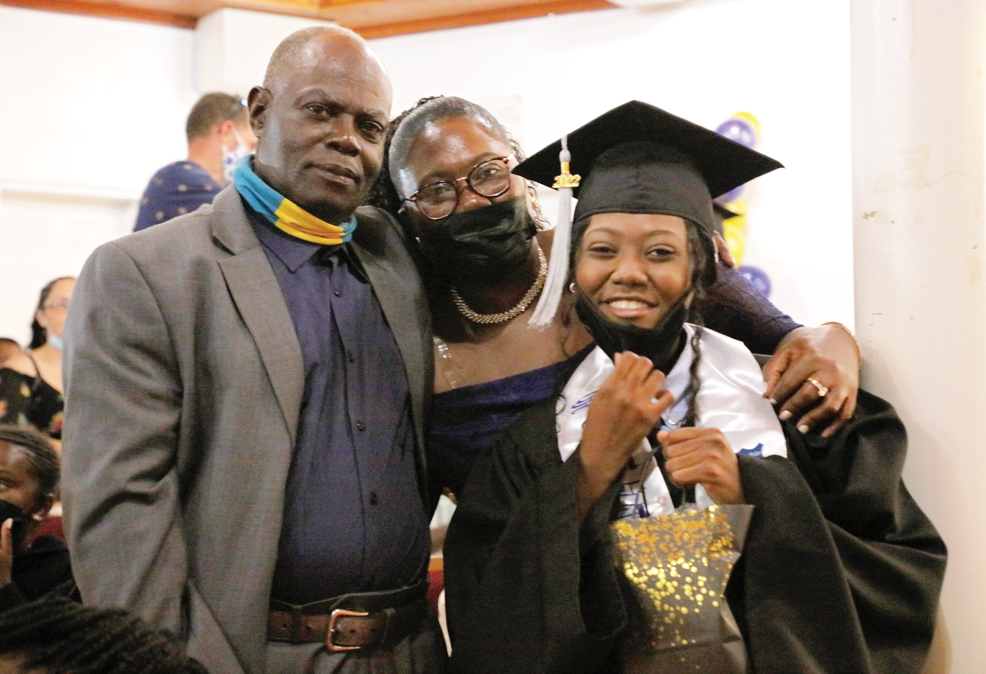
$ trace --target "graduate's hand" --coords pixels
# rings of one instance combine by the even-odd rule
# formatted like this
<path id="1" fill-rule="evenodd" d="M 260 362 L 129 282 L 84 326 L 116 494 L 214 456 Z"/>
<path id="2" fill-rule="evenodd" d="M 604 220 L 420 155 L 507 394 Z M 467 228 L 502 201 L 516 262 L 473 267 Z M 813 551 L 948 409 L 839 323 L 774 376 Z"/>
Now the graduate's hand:
<path id="1" fill-rule="evenodd" d="M 744 503 L 745 499 L 739 475 L 738 460 L 725 436 L 718 429 L 689 427 L 671 431 L 660 431 L 656 437 L 662 444 L 666 460 L 665 469 L 674 484 L 683 489 L 701 484 L 714 503 L 722 505 Z"/>
<path id="2" fill-rule="evenodd" d="M 823 437 L 831 437 L 850 419 L 855 409 L 859 384 L 860 361 L 858 348 L 852 336 L 839 326 L 830 324 L 814 328 L 804 327 L 793 330 L 782 341 L 775 354 L 763 369 L 766 386 L 765 395 L 778 409 L 780 419 L 785 420 L 802 415 L 797 421 L 797 427 L 803 434 L 813 429 Z M 809 378 L 813 379 L 828 390 L 824 397 Z"/>
<path id="3" fill-rule="evenodd" d="M 0 588 L 12 582 L 13 546 L 11 527 L 13 520 L 9 519 L 0 524 Z"/>
<path id="4" fill-rule="evenodd" d="M 649 359 L 629 352 L 617 353 L 614 359 L 615 370 L 604 382 L 593 398 L 588 411 L 579 452 L 579 510 L 582 517 L 621 474 L 627 461 L 674 400 L 669 392 L 661 390 L 665 379 L 664 374 L 656 370 Z"/>

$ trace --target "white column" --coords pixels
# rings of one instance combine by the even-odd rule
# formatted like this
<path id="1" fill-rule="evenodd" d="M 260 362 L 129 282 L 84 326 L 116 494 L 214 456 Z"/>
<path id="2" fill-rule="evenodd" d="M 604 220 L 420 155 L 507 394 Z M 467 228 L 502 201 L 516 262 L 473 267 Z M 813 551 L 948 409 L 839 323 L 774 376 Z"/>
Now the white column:
<path id="1" fill-rule="evenodd" d="M 950 549 L 942 606 L 952 647 L 952 671 L 956 674 L 986 673 L 986 303 L 984 121 L 983 55 L 986 38 L 986 4 L 981 0 L 851 0 L 855 291 L 857 328 L 864 354 L 863 386 L 893 402 L 908 428 L 910 442 L 905 478 L 913 495 L 938 528 Z M 824 279 L 824 259 L 816 264 Z"/>

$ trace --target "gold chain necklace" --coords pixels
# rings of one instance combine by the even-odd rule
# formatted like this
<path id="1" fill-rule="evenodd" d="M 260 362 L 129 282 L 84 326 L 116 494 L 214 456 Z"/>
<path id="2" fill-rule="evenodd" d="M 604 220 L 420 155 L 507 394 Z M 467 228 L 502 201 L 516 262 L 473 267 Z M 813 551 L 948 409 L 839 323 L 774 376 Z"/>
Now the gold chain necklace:
<path id="1" fill-rule="evenodd" d="M 521 299 L 517 305 L 506 311 L 489 314 L 481 314 L 476 312 L 469 307 L 456 289 L 451 286 L 451 294 L 453 301 L 459 312 L 471 322 L 487 325 L 499 324 L 510 320 L 526 311 L 542 290 L 547 276 L 548 262 L 540 245 L 536 244 L 538 248 L 539 268 L 537 276 L 533 284 Z"/>

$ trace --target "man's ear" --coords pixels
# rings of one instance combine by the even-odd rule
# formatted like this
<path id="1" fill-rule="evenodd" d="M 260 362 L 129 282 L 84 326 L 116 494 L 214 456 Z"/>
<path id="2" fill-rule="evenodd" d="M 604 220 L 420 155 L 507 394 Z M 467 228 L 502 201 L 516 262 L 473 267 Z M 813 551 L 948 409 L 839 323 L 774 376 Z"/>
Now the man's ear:
<path id="1" fill-rule="evenodd" d="M 263 87 L 259 86 L 255 86 L 251 90 L 248 96 L 248 105 L 250 125 L 254 135 L 260 138 L 266 125 L 266 118 L 272 99 L 271 93 Z"/>

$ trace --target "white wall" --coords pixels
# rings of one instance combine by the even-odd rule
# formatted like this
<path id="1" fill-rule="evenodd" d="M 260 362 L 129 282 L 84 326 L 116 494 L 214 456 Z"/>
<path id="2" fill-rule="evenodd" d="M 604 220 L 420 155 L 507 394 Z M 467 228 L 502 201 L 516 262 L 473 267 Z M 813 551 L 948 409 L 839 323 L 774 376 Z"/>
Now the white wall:
<path id="1" fill-rule="evenodd" d="M 0 334 L 24 341 L 41 285 L 52 278 L 77 274 L 92 247 L 132 230 L 136 202 L 149 178 L 162 164 L 185 156 L 184 119 L 198 95 L 191 87 L 192 31 L 166 27 L 11 8 L 0 5 L 0 128 L 4 129 L 0 145 Z"/>
<path id="2" fill-rule="evenodd" d="M 854 204 L 858 329 L 867 361 L 862 384 L 894 403 L 908 430 L 910 453 L 904 475 L 912 492 L 936 525 L 950 550 L 942 603 L 953 646 L 953 670 L 957 674 L 986 672 L 986 647 L 980 615 L 986 599 L 986 542 L 982 535 L 986 514 L 982 477 L 986 471 L 982 424 L 986 401 L 986 308 L 984 187 L 986 183 L 986 92 L 982 75 L 986 62 L 986 5 L 980 0 L 951 0 L 945 6 L 937 0 L 853 0 Z"/>
<path id="3" fill-rule="evenodd" d="M 138 196 L 152 173 L 164 163 L 185 156 L 184 119 L 198 95 L 192 88 L 191 71 L 193 38 L 190 30 L 13 8 L 0 6 L 0 90 L 5 104 L 0 107 L 0 126 L 4 131 L 0 147 L 0 180 L 5 183 L 55 185 Z"/>

